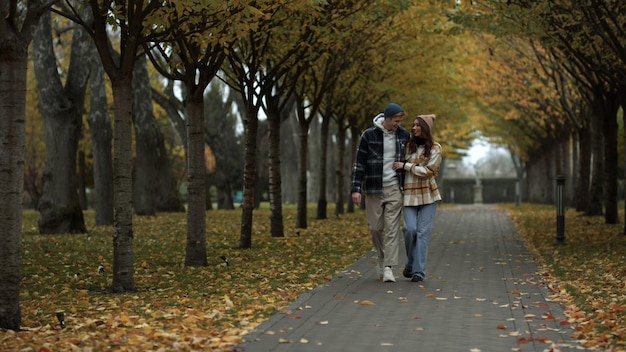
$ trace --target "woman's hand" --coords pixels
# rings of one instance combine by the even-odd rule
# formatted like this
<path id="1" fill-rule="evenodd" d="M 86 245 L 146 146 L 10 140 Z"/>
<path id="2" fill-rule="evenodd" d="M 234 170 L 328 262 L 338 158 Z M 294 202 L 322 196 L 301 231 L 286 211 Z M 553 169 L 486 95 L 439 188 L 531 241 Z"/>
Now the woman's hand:
<path id="1" fill-rule="evenodd" d="M 395 170 L 402 169 L 404 168 L 404 164 L 406 163 L 403 162 L 394 162 L 392 166 L 392 169 Z"/>

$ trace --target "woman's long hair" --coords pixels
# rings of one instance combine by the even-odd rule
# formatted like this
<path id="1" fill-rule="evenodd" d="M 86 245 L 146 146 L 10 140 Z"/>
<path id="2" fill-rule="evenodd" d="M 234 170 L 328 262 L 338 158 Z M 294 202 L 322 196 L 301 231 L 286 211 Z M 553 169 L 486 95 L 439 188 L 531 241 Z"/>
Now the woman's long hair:
<path id="1" fill-rule="evenodd" d="M 415 153 L 420 145 L 425 145 L 424 157 L 429 158 L 431 150 L 434 143 L 431 133 L 430 128 L 426 122 L 420 117 L 416 117 L 415 121 L 416 120 L 419 125 L 421 129 L 421 138 L 414 135 L 411 138 L 407 143 L 407 149 L 410 154 Z"/>

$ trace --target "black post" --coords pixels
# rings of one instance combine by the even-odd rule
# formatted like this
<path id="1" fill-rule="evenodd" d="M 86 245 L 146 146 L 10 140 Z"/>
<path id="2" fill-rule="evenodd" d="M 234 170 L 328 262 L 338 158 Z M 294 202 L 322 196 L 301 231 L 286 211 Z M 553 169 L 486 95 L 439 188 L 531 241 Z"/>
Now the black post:
<path id="1" fill-rule="evenodd" d="M 563 244 L 565 240 L 565 215 L 564 192 L 564 187 L 566 178 L 562 175 L 558 175 L 556 178 L 557 185 L 556 190 L 556 200 L 557 210 L 556 223 L 557 227 L 556 234 L 556 244 Z"/>

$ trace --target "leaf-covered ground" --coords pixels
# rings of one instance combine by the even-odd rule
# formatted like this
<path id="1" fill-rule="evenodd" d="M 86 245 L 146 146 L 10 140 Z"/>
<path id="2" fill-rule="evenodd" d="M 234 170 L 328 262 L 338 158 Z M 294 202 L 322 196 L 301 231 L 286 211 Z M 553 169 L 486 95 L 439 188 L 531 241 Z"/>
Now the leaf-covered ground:
<path id="1" fill-rule="evenodd" d="M 620 224 L 606 225 L 603 217 L 586 217 L 572 209 L 567 209 L 565 215 L 565 241 L 561 245 L 556 245 L 556 208 L 552 206 L 522 204 L 521 206 L 507 205 L 507 209 L 515 222 L 520 236 L 531 251 L 536 255 L 542 269 L 541 273 L 550 284 L 549 289 L 552 294 L 552 300 L 565 306 L 569 322 L 575 330 L 574 337 L 580 340 L 584 346 L 601 350 L 626 351 L 626 237 L 623 233 L 624 221 L 624 211 L 620 211 Z"/>
<path id="2" fill-rule="evenodd" d="M 137 292 L 110 295 L 106 291 L 111 282 L 112 228 L 93 226 L 93 212 L 86 213 L 89 235 L 39 235 L 36 230 L 38 214 L 32 211 L 24 212 L 23 263 L 21 291 L 22 332 L 0 332 L 0 351 L 157 351 L 226 350 L 240 342 L 243 335 L 294 300 L 298 295 L 326 281 L 371 250 L 363 213 L 348 214 L 322 221 L 312 219 L 315 209 L 309 208 L 309 229 L 295 230 L 295 209 L 285 208 L 284 215 L 286 238 L 271 238 L 269 232 L 269 210 L 256 209 L 253 230 L 253 249 L 238 250 L 241 211 L 211 211 L 207 212 L 208 267 L 184 268 L 186 214 L 163 214 L 153 217 L 134 217 L 135 280 Z M 603 217 L 585 217 L 571 209 L 566 212 L 564 245 L 556 245 L 556 214 L 554 206 L 521 204 L 521 206 L 505 205 L 517 226 L 520 236 L 535 255 L 554 301 L 565 307 L 575 334 L 589 348 L 618 351 L 626 350 L 626 236 L 622 235 L 624 214 L 620 212 L 621 225 L 605 225 Z M 55 315 L 60 311 L 64 312 L 66 327 L 62 329 Z"/>
<path id="3" fill-rule="evenodd" d="M 241 211 L 208 211 L 207 216 L 208 266 L 199 268 L 184 267 L 186 224 L 185 214 L 162 214 L 152 217 L 134 217 L 135 283 L 138 291 L 132 293 L 112 294 L 106 292 L 111 282 L 112 248 L 112 227 L 93 227 L 93 213 L 86 212 L 88 235 L 39 235 L 36 230 L 38 214 L 32 211 L 25 212 L 23 239 L 23 264 L 21 290 L 22 332 L 0 332 L 0 351 L 98 351 L 112 349 L 118 351 L 225 350 L 241 341 L 242 335 L 287 305 L 303 292 L 329 280 L 333 275 L 366 254 L 371 248 L 362 211 L 335 218 L 333 211 L 328 220 L 320 221 L 310 217 L 316 211 L 309 209 L 308 229 L 295 229 L 295 209 L 285 209 L 284 218 L 286 237 L 272 239 L 269 228 L 269 209 L 259 209 L 254 211 L 253 249 L 238 250 L 241 218 Z M 56 315 L 60 311 L 64 312 L 66 327 L 62 329 Z"/>

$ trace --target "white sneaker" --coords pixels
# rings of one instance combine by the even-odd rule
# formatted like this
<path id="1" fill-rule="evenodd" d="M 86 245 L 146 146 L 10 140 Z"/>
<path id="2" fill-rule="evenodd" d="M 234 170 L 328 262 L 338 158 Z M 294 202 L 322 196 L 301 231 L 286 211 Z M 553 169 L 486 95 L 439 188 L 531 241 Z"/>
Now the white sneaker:
<path id="1" fill-rule="evenodd" d="M 394 282 L 396 281 L 392 270 L 390 267 L 385 267 L 383 271 L 383 282 Z"/>

